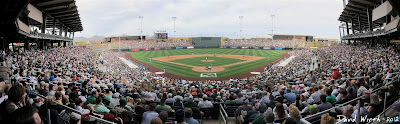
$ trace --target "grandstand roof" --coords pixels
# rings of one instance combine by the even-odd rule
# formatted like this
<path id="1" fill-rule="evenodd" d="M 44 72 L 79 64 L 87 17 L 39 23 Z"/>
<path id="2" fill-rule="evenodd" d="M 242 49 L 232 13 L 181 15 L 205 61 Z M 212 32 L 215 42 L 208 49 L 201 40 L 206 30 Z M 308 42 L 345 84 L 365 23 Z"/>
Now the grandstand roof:
<path id="1" fill-rule="evenodd" d="M 304 35 L 290 34 L 269 34 L 267 35 L 272 35 L 272 36 L 276 35 L 285 36 L 301 36 L 314 37 L 314 35 Z"/>
<path id="2" fill-rule="evenodd" d="M 381 0 L 349 0 L 347 5 L 345 7 L 338 20 L 341 21 L 346 22 L 350 22 L 350 20 L 353 20 L 354 28 L 354 29 L 359 30 L 367 29 L 369 27 L 368 24 L 368 18 L 367 9 L 371 9 L 369 10 L 372 11 L 372 9 L 381 4 Z M 380 20 L 382 21 L 374 21 L 374 26 L 378 26 L 382 24 L 384 20 Z M 358 15 L 360 18 L 360 22 L 358 22 Z M 362 27 L 361 28 L 361 29 L 358 28 Z"/>
<path id="3" fill-rule="evenodd" d="M 32 0 L 30 3 L 46 14 L 50 16 L 47 17 L 47 22 L 48 24 L 52 24 L 54 19 L 55 19 L 59 22 L 63 23 L 65 26 L 69 28 L 69 31 L 73 31 L 74 32 L 79 31 L 83 31 L 83 29 L 80 17 L 75 2 L 75 0 Z"/>

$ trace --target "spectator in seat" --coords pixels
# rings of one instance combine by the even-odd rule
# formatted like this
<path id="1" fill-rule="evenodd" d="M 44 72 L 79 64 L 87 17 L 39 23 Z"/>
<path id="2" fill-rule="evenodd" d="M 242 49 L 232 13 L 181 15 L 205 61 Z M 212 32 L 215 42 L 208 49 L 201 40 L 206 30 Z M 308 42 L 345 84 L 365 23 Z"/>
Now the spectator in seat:
<path id="1" fill-rule="evenodd" d="M 205 94 L 203 97 L 203 101 L 200 101 L 198 104 L 199 108 L 213 108 L 213 104 L 211 103 L 212 102 L 207 99 L 208 98 Z"/>
<path id="2" fill-rule="evenodd" d="M 94 107 L 94 111 L 97 113 L 104 115 L 105 113 L 109 113 L 110 111 L 107 107 L 106 108 L 102 102 L 102 99 L 98 98 L 97 100 L 96 98 L 96 105 Z"/>
<path id="3" fill-rule="evenodd" d="M 238 104 L 243 104 L 243 103 L 246 98 L 242 95 L 244 94 L 239 93 L 238 98 L 235 99 L 235 103 Z"/>
<path id="4" fill-rule="evenodd" d="M 87 102 L 86 100 L 85 104 L 96 104 L 96 99 L 98 96 L 99 95 L 97 91 L 92 91 L 91 95 L 88 97 L 87 98 Z"/>
<path id="5" fill-rule="evenodd" d="M 154 103 L 150 104 L 149 109 L 149 111 L 145 112 L 144 111 L 142 118 L 143 116 L 142 123 L 143 124 L 150 124 L 150 123 L 152 119 L 157 117 L 159 116 L 157 112 L 155 111 L 156 107 L 156 105 L 157 104 Z"/>
<path id="6" fill-rule="evenodd" d="M 296 94 L 291 92 L 291 88 L 290 90 L 288 87 L 287 92 L 284 96 L 284 97 L 288 100 L 289 104 L 295 103 L 294 102 L 296 98 Z"/>
<path id="7" fill-rule="evenodd" d="M 295 118 L 293 117 L 289 117 L 287 118 L 286 118 L 282 124 L 296 124 L 297 123 Z"/>
<path id="8" fill-rule="evenodd" d="M 172 94 L 168 94 L 167 97 L 168 97 L 165 101 L 165 103 L 171 103 L 171 104 L 175 103 L 175 99 L 173 97 L 172 99 Z"/>
<path id="9" fill-rule="evenodd" d="M 307 108 L 309 112 L 309 115 L 306 116 L 310 116 L 318 112 L 318 108 L 316 106 L 312 105 L 307 105 L 306 109 Z"/>
<path id="10" fill-rule="evenodd" d="M 224 102 L 226 104 L 236 104 L 235 99 L 234 101 L 233 95 L 231 95 L 227 98 L 229 99 Z"/>
<path id="11" fill-rule="evenodd" d="M 38 113 L 38 111 L 35 107 L 29 106 L 25 106 L 23 107 L 18 109 L 14 111 L 11 115 L 10 119 L 11 119 L 10 123 L 13 124 L 42 124 L 41 119 Z"/>
<path id="12" fill-rule="evenodd" d="M 342 92 L 341 90 L 339 96 L 340 94 L 340 99 L 342 99 L 334 104 L 342 104 L 347 102 L 351 100 L 349 99 L 348 99 L 347 95 L 347 91 L 346 90 L 342 90 Z"/>
<path id="13" fill-rule="evenodd" d="M 274 123 L 275 119 L 275 116 L 273 112 L 269 111 L 268 111 L 263 114 L 265 123 L 268 124 L 276 124 Z M 258 123 L 254 123 L 252 124 L 256 124 Z"/>
<path id="14" fill-rule="evenodd" d="M 362 85 L 360 84 L 362 83 L 356 83 L 355 86 L 357 90 L 357 97 L 364 95 L 364 93 L 368 90 Z"/>
<path id="15" fill-rule="evenodd" d="M 328 87 L 325 91 L 325 95 L 328 96 L 326 98 L 326 102 L 328 102 L 332 104 L 332 105 L 335 104 L 336 100 L 336 98 L 333 94 L 332 96 L 332 90 L 329 88 Z"/>
<path id="16" fill-rule="evenodd" d="M 290 105 L 288 109 L 289 111 L 289 116 L 295 118 L 297 123 L 298 124 L 300 124 L 300 121 L 301 117 L 299 109 L 294 105 L 292 105 L 294 104 Z"/>
<path id="17" fill-rule="evenodd" d="M 62 99 L 63 97 L 61 92 L 57 91 L 55 94 L 55 100 L 54 101 L 60 104 L 63 104 Z"/>
<path id="18" fill-rule="evenodd" d="M 182 109 L 178 109 L 175 113 L 175 120 L 176 120 L 175 124 L 187 124 L 185 121 L 185 113 Z"/>
<path id="19" fill-rule="evenodd" d="M 152 119 L 150 123 L 151 124 L 163 124 L 161 119 L 158 117 L 156 117 Z"/>
<path id="20" fill-rule="evenodd" d="M 156 112 L 160 112 L 165 111 L 169 113 L 172 112 L 172 108 L 168 105 L 165 104 L 165 99 L 162 99 L 161 102 L 161 104 L 156 106 Z"/>
<path id="21" fill-rule="evenodd" d="M 183 108 L 183 103 L 181 97 L 177 97 L 176 100 L 177 101 L 173 103 L 173 107 L 178 107 Z"/>
<path id="22" fill-rule="evenodd" d="M 188 124 L 199 124 L 199 122 L 192 117 L 192 115 L 193 113 L 191 108 L 186 108 L 184 109 L 185 117 L 185 122 Z"/>
<path id="23" fill-rule="evenodd" d="M 335 118 L 330 116 L 329 117 L 329 113 L 325 113 L 327 114 L 322 115 L 321 120 L 321 124 L 335 124 Z"/>
<path id="24" fill-rule="evenodd" d="M 163 124 L 166 124 L 168 121 L 168 113 L 165 111 L 163 111 L 159 113 L 159 118 L 162 120 Z"/>
<path id="25" fill-rule="evenodd" d="M 8 114 L 12 113 L 13 112 L 19 108 L 21 108 L 26 105 L 25 103 L 25 99 L 27 95 L 23 86 L 22 86 L 18 84 L 14 84 L 10 89 L 8 93 L 8 99 L 5 104 L 6 104 L 5 109 Z"/>
<path id="26" fill-rule="evenodd" d="M 354 110 L 353 111 L 353 106 L 349 105 L 345 106 L 342 108 L 342 114 L 346 117 L 344 118 L 337 123 L 335 124 L 349 124 L 353 122 L 345 122 L 345 120 L 353 118 L 351 116 Z"/>
<path id="27" fill-rule="evenodd" d="M 83 102 L 80 98 L 76 98 L 74 101 L 75 105 L 76 105 L 75 109 L 79 111 L 82 111 L 83 110 L 82 105 L 83 107 Z"/>
<path id="28" fill-rule="evenodd" d="M 370 95 L 370 104 L 369 104 L 370 106 L 368 108 L 368 113 L 374 113 L 377 109 L 381 107 L 378 95 L 375 93 L 374 93 Z"/>
<path id="29" fill-rule="evenodd" d="M 332 108 L 332 104 L 326 101 L 327 97 L 327 96 L 323 94 L 320 96 L 321 104 L 320 103 L 317 107 L 319 111 L 322 111 Z"/>
<path id="30" fill-rule="evenodd" d="M 79 97 L 82 101 L 84 103 L 87 101 L 86 96 L 87 98 L 86 94 L 87 96 L 87 92 L 84 90 L 83 89 Z"/>
<path id="31" fill-rule="evenodd" d="M 135 109 L 134 109 L 136 114 L 140 115 L 141 117 L 145 111 L 146 113 L 146 110 L 143 103 L 141 99 L 136 99 L 135 102 Z"/>
<path id="32" fill-rule="evenodd" d="M 280 120 L 288 117 L 290 115 L 286 112 L 288 111 L 285 111 L 283 104 L 278 102 L 275 107 L 275 108 L 274 112 L 276 116 L 275 115 L 275 120 Z"/>
<path id="33" fill-rule="evenodd" d="M 339 75 L 340 77 L 339 71 L 337 67 L 335 67 L 331 70 L 333 70 L 333 73 L 332 78 L 335 79 L 335 80 L 340 78 Z"/>

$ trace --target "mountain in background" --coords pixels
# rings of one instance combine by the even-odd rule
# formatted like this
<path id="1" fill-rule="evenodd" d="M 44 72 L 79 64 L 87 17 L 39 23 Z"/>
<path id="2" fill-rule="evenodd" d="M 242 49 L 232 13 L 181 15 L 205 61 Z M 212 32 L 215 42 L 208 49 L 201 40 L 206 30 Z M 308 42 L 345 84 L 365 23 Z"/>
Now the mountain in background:
<path id="1" fill-rule="evenodd" d="M 101 36 L 95 35 L 93 36 L 88 38 L 84 37 L 74 37 L 74 41 L 91 41 L 100 40 L 104 38 L 104 36 Z"/>

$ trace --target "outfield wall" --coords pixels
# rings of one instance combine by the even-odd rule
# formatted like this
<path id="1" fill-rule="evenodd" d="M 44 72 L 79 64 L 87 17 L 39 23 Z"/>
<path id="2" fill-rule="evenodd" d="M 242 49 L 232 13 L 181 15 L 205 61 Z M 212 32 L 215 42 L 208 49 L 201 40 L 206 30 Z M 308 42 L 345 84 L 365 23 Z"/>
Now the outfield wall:
<path id="1" fill-rule="evenodd" d="M 153 48 L 137 49 L 121 49 L 121 52 L 129 52 L 146 51 L 163 50 L 178 49 L 184 49 L 201 48 L 205 48 L 203 47 L 196 47 L 191 46 L 187 47 L 174 47 L 158 48 Z M 230 46 L 223 46 L 225 47 L 221 47 L 219 48 L 226 49 L 256 49 L 273 50 L 292 50 L 292 48 L 286 48 L 270 47 L 240 47 L 234 46 L 228 47 Z M 112 51 L 117 52 L 120 50 L 118 49 L 112 49 Z M 296 49 L 300 49 L 302 48 L 298 48 Z"/>

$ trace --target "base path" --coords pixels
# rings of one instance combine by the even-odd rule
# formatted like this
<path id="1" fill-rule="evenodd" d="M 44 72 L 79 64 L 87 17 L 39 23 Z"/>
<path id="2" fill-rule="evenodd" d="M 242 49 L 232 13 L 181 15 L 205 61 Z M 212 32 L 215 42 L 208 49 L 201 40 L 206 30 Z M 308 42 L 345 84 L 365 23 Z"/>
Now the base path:
<path id="1" fill-rule="evenodd" d="M 264 72 L 264 68 L 274 63 L 275 63 L 282 58 L 287 57 L 289 57 L 288 52 L 284 53 L 283 52 L 282 56 L 259 67 L 246 73 L 235 76 L 229 77 L 224 77 L 206 78 L 200 78 L 186 77 L 178 75 L 173 74 L 166 72 L 161 76 L 166 77 L 173 79 L 183 79 L 191 81 L 198 81 L 217 80 L 228 80 L 232 78 L 237 79 L 241 79 L 254 76 L 249 72 Z M 130 53 L 125 53 L 125 58 L 128 58 L 136 62 L 148 67 L 148 71 L 151 72 L 156 73 L 154 72 L 159 72 L 163 71 L 163 70 L 150 65 L 134 58 L 132 56 Z M 193 56 L 197 56 L 199 55 L 195 55 Z M 213 53 L 212 56 L 214 55 Z M 213 67 L 214 69 L 214 66 Z"/>

